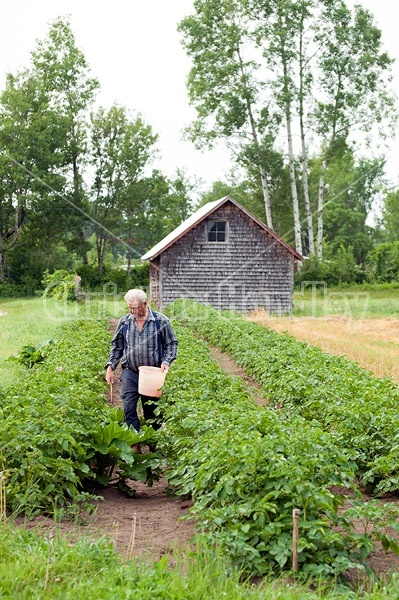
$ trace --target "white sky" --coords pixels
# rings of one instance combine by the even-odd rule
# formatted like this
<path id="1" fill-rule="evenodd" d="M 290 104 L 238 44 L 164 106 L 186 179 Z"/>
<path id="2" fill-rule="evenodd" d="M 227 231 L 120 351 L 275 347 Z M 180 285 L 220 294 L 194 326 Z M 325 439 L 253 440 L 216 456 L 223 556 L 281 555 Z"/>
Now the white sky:
<path id="1" fill-rule="evenodd" d="M 223 179 L 231 166 L 227 152 L 222 149 L 202 153 L 194 149 L 193 144 L 181 140 L 181 131 L 194 117 L 194 111 L 189 107 L 185 83 L 190 64 L 181 46 L 176 24 L 185 16 L 192 12 L 192 0 L 115 0 L 111 3 L 104 3 L 97 0 L 9 0 L 2 5 L 0 28 L 0 90 L 4 85 L 4 75 L 29 65 L 30 53 L 36 46 L 36 40 L 46 37 L 50 22 L 60 16 L 71 15 L 71 23 L 76 39 L 101 87 L 99 102 L 106 108 L 116 102 L 141 113 L 144 119 L 159 136 L 159 145 L 162 157 L 158 165 L 168 176 L 173 176 L 177 168 L 184 168 L 190 177 L 197 177 L 204 181 L 206 190 L 215 179 Z M 385 46 L 392 57 L 399 59 L 398 28 L 399 0 L 360 0 L 361 4 L 372 11 L 382 32 Z M 397 159 L 399 144 L 395 142 L 389 155 L 389 173 L 393 183 L 399 185 L 399 167 Z M 399 60 L 395 67 L 395 88 L 399 90 Z M 347 0 L 351 5 L 355 0 Z"/>

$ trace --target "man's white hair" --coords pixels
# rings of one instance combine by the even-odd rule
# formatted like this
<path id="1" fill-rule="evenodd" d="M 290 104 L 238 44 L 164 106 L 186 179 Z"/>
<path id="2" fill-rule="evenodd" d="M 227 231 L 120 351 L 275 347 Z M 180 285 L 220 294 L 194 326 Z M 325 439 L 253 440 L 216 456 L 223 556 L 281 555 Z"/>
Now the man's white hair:
<path id="1" fill-rule="evenodd" d="M 129 290 L 128 290 L 124 297 L 124 300 L 129 304 L 131 304 L 136 301 L 140 304 L 146 303 L 147 299 L 147 295 L 143 290 L 137 289 L 131 289 Z"/>

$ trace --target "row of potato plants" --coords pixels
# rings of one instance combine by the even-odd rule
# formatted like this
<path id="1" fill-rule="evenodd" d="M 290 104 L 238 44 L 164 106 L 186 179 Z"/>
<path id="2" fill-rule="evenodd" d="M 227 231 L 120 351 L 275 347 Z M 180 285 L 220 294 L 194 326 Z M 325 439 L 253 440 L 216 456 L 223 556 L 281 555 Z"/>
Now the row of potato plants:
<path id="1" fill-rule="evenodd" d="M 86 319 L 65 325 L 58 341 L 47 350 L 45 359 L 26 371 L 22 380 L 6 390 L 0 390 L 0 467 L 6 479 L 7 509 L 14 514 L 24 513 L 29 518 L 43 512 L 61 517 L 65 514 L 94 508 L 93 500 L 103 485 L 107 485 L 117 465 L 122 488 L 127 478 L 151 482 L 160 476 L 162 459 L 158 454 L 136 455 L 131 452 L 131 445 L 139 441 L 154 442 L 154 432 L 145 426 L 139 435 L 127 429 L 123 422 L 123 412 L 119 409 L 112 409 L 106 400 L 103 364 L 109 348 L 110 336 L 107 319 Z"/>
<path id="2" fill-rule="evenodd" d="M 396 549 L 396 542 L 385 533 L 386 522 L 394 523 L 399 513 L 393 506 L 386 506 L 385 513 L 373 501 L 366 508 L 356 496 L 355 477 L 356 466 L 351 452 L 336 444 L 332 436 L 320 428 L 317 423 L 306 421 L 300 414 L 292 413 L 288 419 L 270 407 L 259 407 L 243 381 L 224 372 L 211 360 L 207 346 L 179 323 L 173 321 L 179 340 L 179 355 L 167 379 L 161 401 L 165 423 L 159 443 L 169 462 L 168 480 L 177 493 L 191 497 L 194 502 L 192 512 L 196 519 L 198 530 L 214 543 L 221 546 L 239 567 L 252 574 L 278 574 L 291 568 L 292 544 L 292 513 L 294 508 L 300 508 L 299 565 L 302 574 L 315 577 L 341 577 L 350 567 L 365 568 L 367 556 L 372 552 L 376 540 L 382 541 L 384 547 Z M 355 517 L 374 521 L 374 531 L 356 533 L 351 527 Z M 344 509 L 345 496 L 340 493 L 333 493 L 332 489 L 351 489 L 353 496 L 349 508 Z"/>
<path id="3" fill-rule="evenodd" d="M 378 378 L 352 361 L 345 358 L 328 355 L 317 348 L 296 340 L 288 333 L 280 334 L 268 328 L 245 320 L 238 314 L 219 312 L 212 308 L 190 301 L 179 301 L 173 308 L 180 321 L 205 339 L 227 352 L 261 385 L 272 406 L 279 406 L 283 418 L 291 418 L 293 414 L 299 415 L 332 434 L 336 444 L 351 451 L 351 455 L 356 464 L 356 474 L 363 486 L 376 495 L 397 492 L 399 488 L 399 386 L 389 378 Z"/>

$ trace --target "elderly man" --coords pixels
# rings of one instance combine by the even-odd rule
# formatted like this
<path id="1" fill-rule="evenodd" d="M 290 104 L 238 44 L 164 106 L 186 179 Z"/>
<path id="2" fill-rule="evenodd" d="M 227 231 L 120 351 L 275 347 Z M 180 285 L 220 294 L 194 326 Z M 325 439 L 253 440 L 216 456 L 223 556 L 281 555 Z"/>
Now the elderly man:
<path id="1" fill-rule="evenodd" d="M 177 354 L 177 340 L 169 320 L 166 316 L 149 308 L 147 304 L 147 295 L 143 290 L 131 289 L 126 294 L 124 298 L 129 309 L 129 314 L 120 318 L 113 337 L 106 367 L 106 380 L 109 385 L 114 383 L 114 372 L 120 361 L 122 367 L 121 380 L 122 384 L 121 395 L 126 423 L 137 431 L 140 431 L 140 423 L 137 412 L 137 406 L 140 395 L 138 391 L 138 375 L 140 366 L 153 366 L 160 367 L 166 373 Z M 145 421 L 149 420 L 154 429 L 160 429 L 160 417 L 154 414 L 157 398 L 141 395 L 141 399 Z"/>

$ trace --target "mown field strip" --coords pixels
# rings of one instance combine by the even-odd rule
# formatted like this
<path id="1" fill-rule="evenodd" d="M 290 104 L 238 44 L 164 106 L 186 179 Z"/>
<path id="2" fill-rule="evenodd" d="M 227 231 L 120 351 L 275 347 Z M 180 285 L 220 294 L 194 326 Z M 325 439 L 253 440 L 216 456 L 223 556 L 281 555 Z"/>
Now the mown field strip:
<path id="1" fill-rule="evenodd" d="M 248 320 L 270 328 L 280 333 L 287 332 L 299 340 L 318 347 L 325 352 L 338 356 L 343 356 L 355 361 L 360 365 L 374 373 L 378 377 L 390 377 L 399 383 L 399 320 L 395 318 L 355 319 L 336 316 L 314 318 L 308 317 L 292 317 L 270 318 L 260 311 L 250 316 Z"/>

